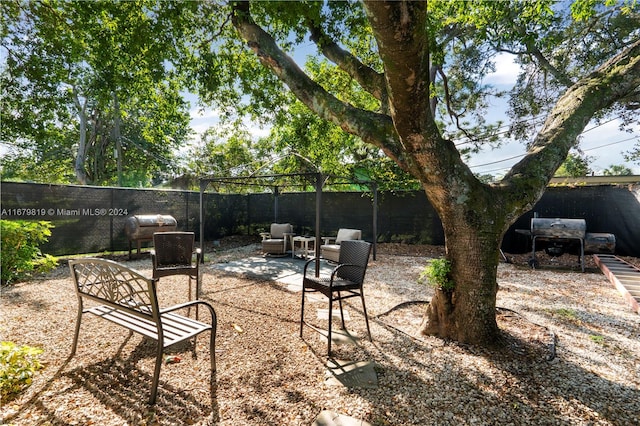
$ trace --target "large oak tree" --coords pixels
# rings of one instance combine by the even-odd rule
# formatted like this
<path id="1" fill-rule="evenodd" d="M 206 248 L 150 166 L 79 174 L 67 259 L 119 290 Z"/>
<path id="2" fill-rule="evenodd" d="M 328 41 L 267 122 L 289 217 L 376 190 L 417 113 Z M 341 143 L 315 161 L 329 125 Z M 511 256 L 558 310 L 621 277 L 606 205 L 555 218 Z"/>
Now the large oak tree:
<path id="1" fill-rule="evenodd" d="M 504 234 L 511 224 L 539 200 L 552 176 L 576 144 L 581 133 L 591 120 L 613 109 L 638 103 L 640 80 L 640 47 L 637 5 L 623 3 L 608 8 L 593 1 L 582 1 L 573 6 L 573 17 L 553 2 L 458 2 L 374 1 L 359 3 L 297 3 L 233 2 L 232 22 L 247 48 L 314 113 L 378 148 L 421 182 L 424 191 L 441 218 L 446 238 L 446 256 L 451 262 L 454 291 L 438 291 L 429 306 L 423 332 L 468 343 L 491 344 L 499 339 L 495 313 L 499 249 Z M 472 134 L 465 126 L 462 108 L 479 108 L 488 89 L 478 84 L 491 63 L 485 59 L 498 52 L 516 54 L 526 73 L 512 95 L 512 114 L 546 114 L 543 124 L 536 129 L 514 127 L 514 133 L 530 135 L 527 153 L 500 181 L 490 184 L 482 183 L 472 172 L 457 148 L 455 137 Z M 375 109 L 363 107 L 347 93 L 334 91 L 329 82 L 316 81 L 285 52 L 295 34 L 301 41 L 305 31 L 323 55 L 335 65 L 335 72 L 346 73 L 359 88 L 379 101 Z M 450 116 L 460 133 L 450 130 L 441 119 Z"/>

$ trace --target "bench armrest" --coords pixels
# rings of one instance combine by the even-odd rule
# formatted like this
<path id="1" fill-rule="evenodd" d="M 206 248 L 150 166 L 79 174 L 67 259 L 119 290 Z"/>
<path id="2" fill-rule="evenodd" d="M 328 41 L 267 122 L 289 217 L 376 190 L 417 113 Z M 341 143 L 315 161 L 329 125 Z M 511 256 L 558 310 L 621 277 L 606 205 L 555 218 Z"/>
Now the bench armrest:
<path id="1" fill-rule="evenodd" d="M 187 302 L 180 304 L 176 305 L 166 308 L 160 310 L 158 313 L 163 314 L 171 312 L 182 309 L 188 308 L 192 306 L 204 305 L 210 312 L 215 323 L 216 314 L 214 309 L 211 304 L 205 301 L 201 300 L 196 300 L 194 301 Z"/>

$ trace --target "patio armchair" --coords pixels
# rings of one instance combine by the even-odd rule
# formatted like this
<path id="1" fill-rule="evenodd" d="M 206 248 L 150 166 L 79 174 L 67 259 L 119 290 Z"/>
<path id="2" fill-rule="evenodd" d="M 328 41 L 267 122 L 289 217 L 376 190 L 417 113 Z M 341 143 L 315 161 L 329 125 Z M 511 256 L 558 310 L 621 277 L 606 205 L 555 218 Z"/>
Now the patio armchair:
<path id="1" fill-rule="evenodd" d="M 339 262 L 341 243 L 346 240 L 361 240 L 361 230 L 344 228 L 339 229 L 336 237 L 323 237 L 323 243 L 321 246 L 321 256 L 330 261 L 335 263 Z"/>
<path id="2" fill-rule="evenodd" d="M 262 250 L 263 254 L 268 256 L 270 255 L 281 256 L 285 255 L 291 246 L 291 238 L 294 234 L 292 225 L 288 223 L 284 224 L 273 223 L 270 228 L 270 232 L 266 233 L 261 233 L 262 239 Z"/>
<path id="3" fill-rule="evenodd" d="M 312 259 L 307 261 L 304 268 L 300 326 L 300 337 L 303 338 L 303 326 L 307 325 L 317 330 L 314 326 L 306 322 L 304 317 L 305 297 L 308 292 L 318 292 L 329 298 L 328 323 L 328 356 L 331 357 L 332 333 L 333 305 L 334 301 L 339 301 L 342 330 L 346 329 L 343 310 L 342 300 L 360 296 L 369 340 L 372 340 L 363 291 L 363 284 L 371 250 L 371 243 L 360 240 L 344 240 L 341 245 L 338 264 L 329 275 L 322 274 L 318 277 L 315 276 L 315 271 L 311 270 L 307 273 L 308 266 L 316 261 Z"/>
<path id="4" fill-rule="evenodd" d="M 152 264 L 153 268 L 153 278 L 160 279 L 158 278 L 175 275 L 185 275 L 189 277 L 188 300 L 192 300 L 191 297 L 192 280 L 196 280 L 195 300 L 199 300 L 200 288 L 200 279 L 199 266 L 201 259 L 201 250 L 195 247 L 195 234 L 192 232 L 160 232 L 153 234 L 153 239 L 154 247 L 151 251 Z"/>

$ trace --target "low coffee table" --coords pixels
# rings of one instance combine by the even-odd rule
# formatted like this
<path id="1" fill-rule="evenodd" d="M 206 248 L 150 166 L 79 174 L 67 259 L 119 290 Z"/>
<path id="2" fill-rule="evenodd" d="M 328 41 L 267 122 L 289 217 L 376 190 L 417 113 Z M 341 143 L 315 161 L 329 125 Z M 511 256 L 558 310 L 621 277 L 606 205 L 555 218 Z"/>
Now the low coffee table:
<path id="1" fill-rule="evenodd" d="M 307 259 L 310 253 L 315 253 L 315 237 L 305 236 L 296 236 L 292 238 L 292 258 L 299 256 L 305 259 Z M 297 243 L 298 248 L 295 247 Z"/>

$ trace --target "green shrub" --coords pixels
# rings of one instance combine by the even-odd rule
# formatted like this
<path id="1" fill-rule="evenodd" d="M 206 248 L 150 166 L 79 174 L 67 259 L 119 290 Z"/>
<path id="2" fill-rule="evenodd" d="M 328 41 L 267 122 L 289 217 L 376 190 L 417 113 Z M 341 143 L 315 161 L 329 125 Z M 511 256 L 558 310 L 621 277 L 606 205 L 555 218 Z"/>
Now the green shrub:
<path id="1" fill-rule="evenodd" d="M 453 281 L 450 277 L 451 263 L 445 259 L 432 259 L 429 263 L 420 273 L 419 282 L 425 282 L 433 287 L 448 291 L 452 291 L 455 285 Z"/>
<path id="2" fill-rule="evenodd" d="M 5 402 L 14 397 L 30 385 L 35 372 L 43 367 L 37 356 L 42 353 L 42 349 L 37 348 L 24 345 L 19 347 L 12 342 L 2 341 L 0 344 L 0 401 Z"/>
<path id="3" fill-rule="evenodd" d="M 44 221 L 0 220 L 0 226 L 1 248 L 0 253 L 1 275 L 1 285 L 8 285 L 19 279 L 29 276 L 32 272 L 45 272 L 56 267 L 57 261 L 55 257 L 41 253 L 39 245 L 47 241 L 51 233 L 50 229 L 54 227 L 50 222 Z"/>

